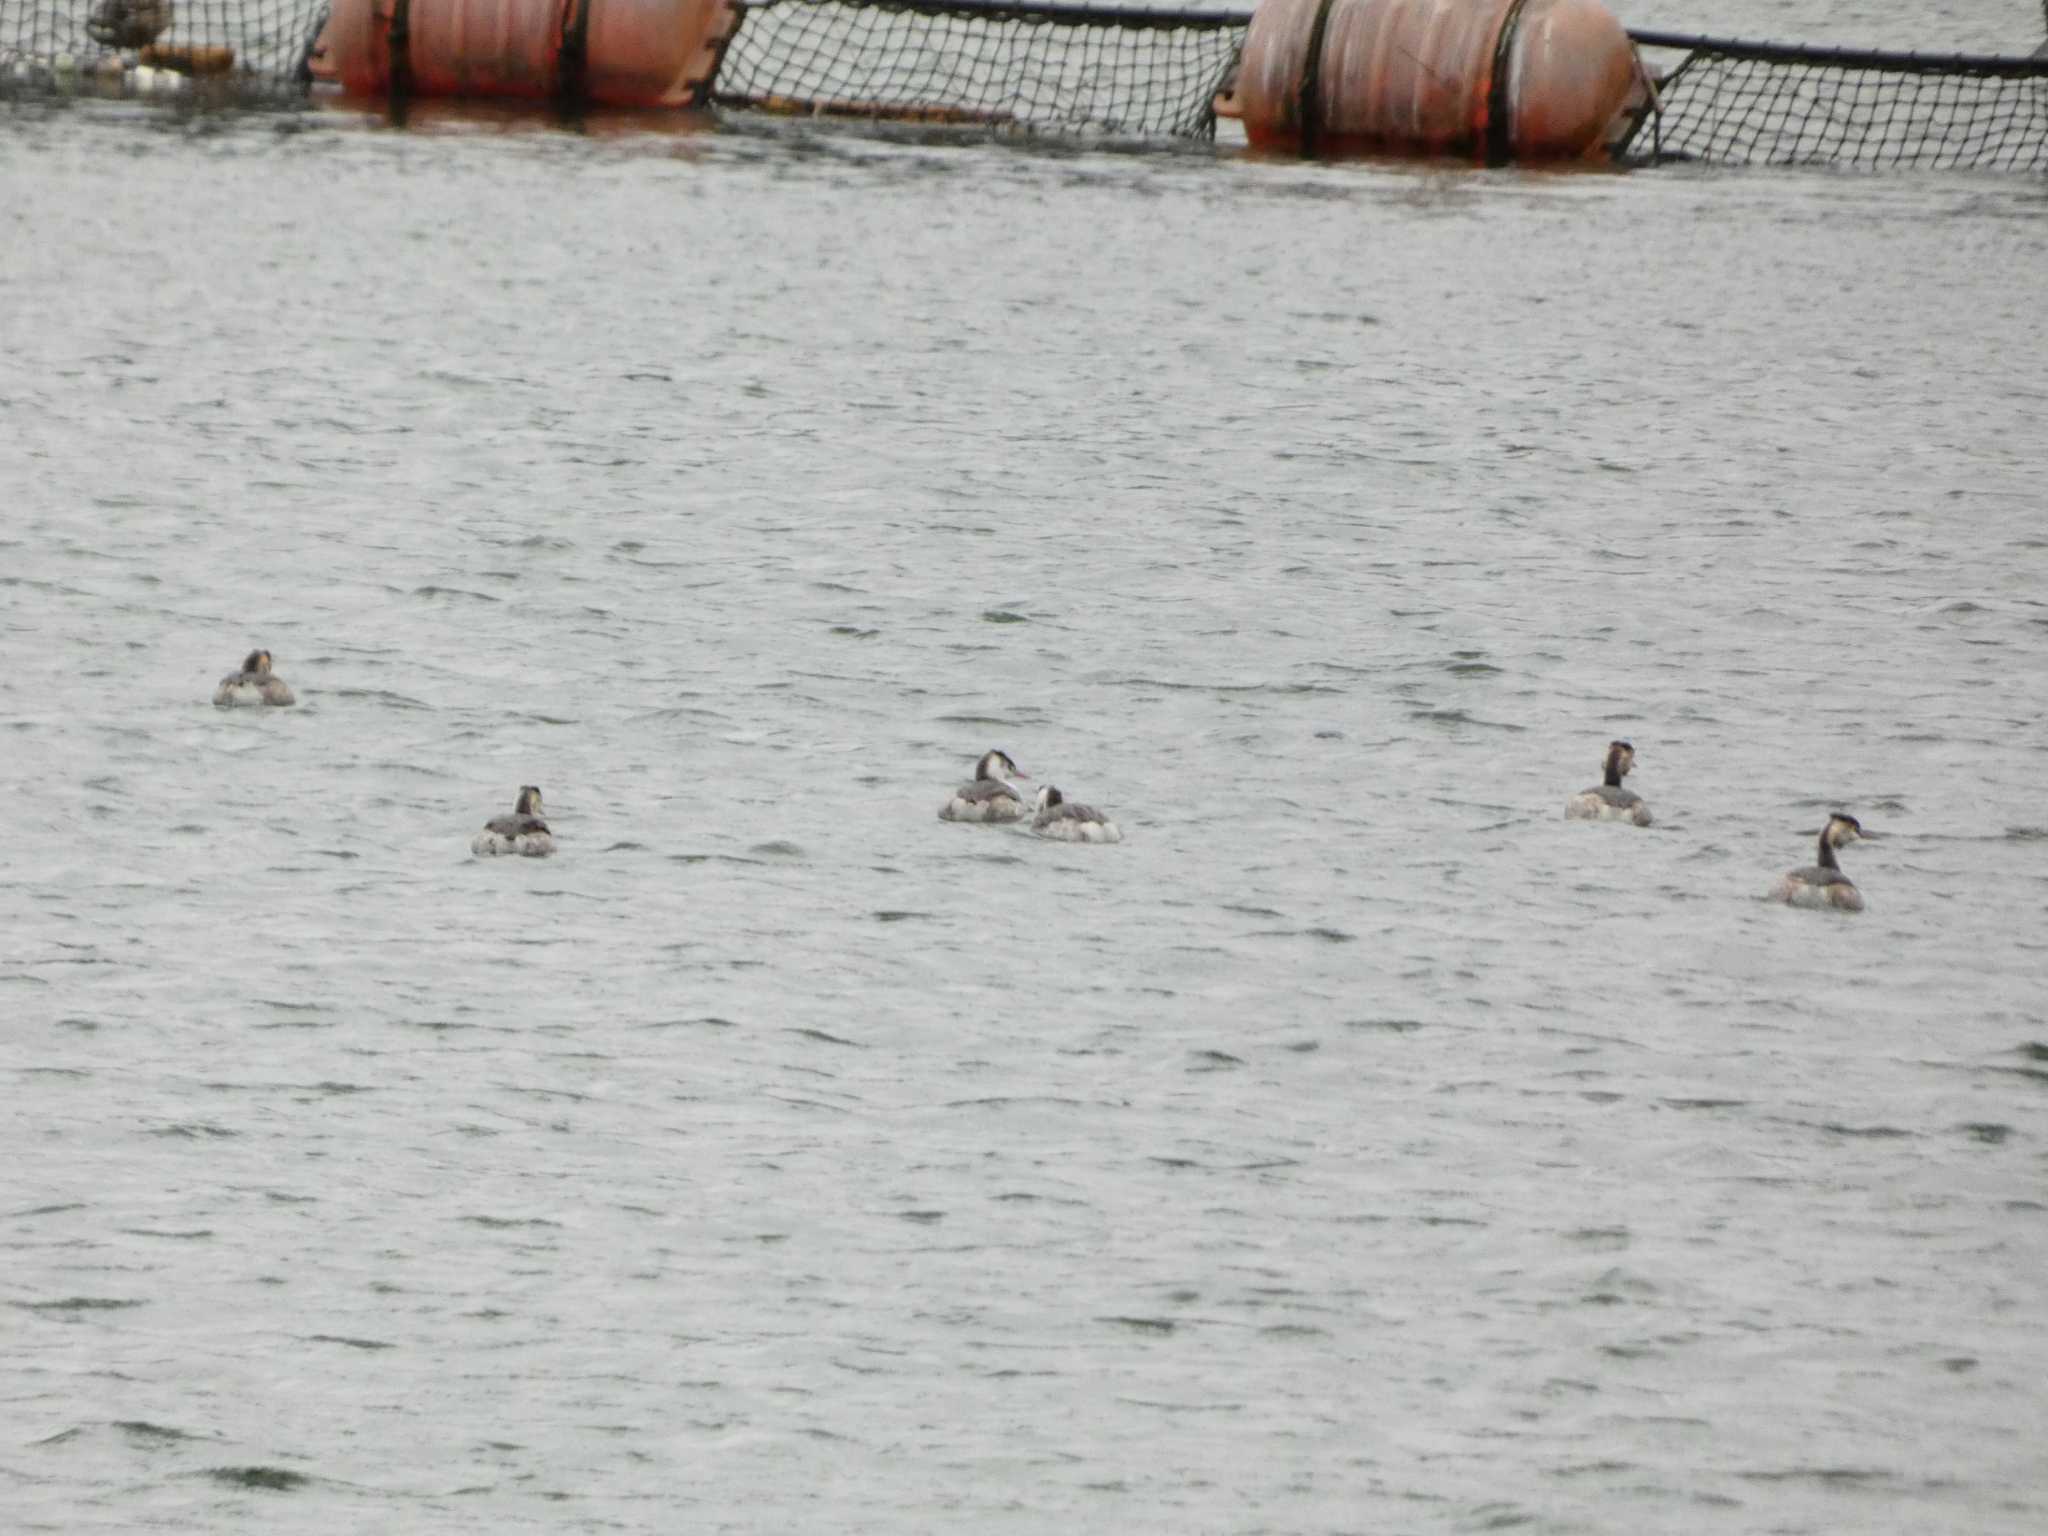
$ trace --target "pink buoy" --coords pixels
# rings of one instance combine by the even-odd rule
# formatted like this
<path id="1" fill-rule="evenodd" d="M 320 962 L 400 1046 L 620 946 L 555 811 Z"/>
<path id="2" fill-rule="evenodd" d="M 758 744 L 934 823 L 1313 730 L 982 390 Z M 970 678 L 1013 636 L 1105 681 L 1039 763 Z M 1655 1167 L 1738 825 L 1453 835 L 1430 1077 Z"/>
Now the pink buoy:
<path id="1" fill-rule="evenodd" d="M 497 99 L 562 100 L 618 107 L 684 107 L 702 103 L 727 44 L 739 26 L 739 12 L 730 0 L 335 0 L 314 56 L 316 74 L 337 80 L 349 95 Z"/>
<path id="2" fill-rule="evenodd" d="M 1235 79 L 1217 103 L 1218 114 L 1239 118 L 1253 146 L 1311 154 L 1407 153 L 1452 155 L 1485 161 L 1578 159 L 1602 155 L 1616 127 L 1649 87 L 1627 31 L 1598 0 L 1261 0 L 1251 22 Z"/>

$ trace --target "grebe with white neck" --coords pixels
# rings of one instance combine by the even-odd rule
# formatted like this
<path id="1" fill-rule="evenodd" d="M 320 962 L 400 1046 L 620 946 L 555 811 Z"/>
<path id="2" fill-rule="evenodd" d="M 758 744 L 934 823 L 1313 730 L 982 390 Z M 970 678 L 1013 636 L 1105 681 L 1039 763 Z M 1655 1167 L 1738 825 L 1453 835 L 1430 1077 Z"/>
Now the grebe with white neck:
<path id="1" fill-rule="evenodd" d="M 289 686 L 272 672 L 272 655 L 266 648 L 251 651 L 245 659 L 239 672 L 228 674 L 221 679 L 212 702 L 219 707 L 270 706 L 289 706 L 295 704 L 295 696 Z"/>
<path id="2" fill-rule="evenodd" d="M 1568 800 L 1565 814 L 1567 819 L 1627 821 L 1637 826 L 1650 826 L 1651 816 L 1647 803 L 1637 794 L 1622 787 L 1622 779 L 1633 770 L 1635 750 L 1630 742 L 1617 740 L 1610 743 L 1605 759 L 1603 783 L 1586 789 Z"/>
<path id="3" fill-rule="evenodd" d="M 513 813 L 492 817 L 472 841 L 472 853 L 478 857 L 510 855 L 541 857 L 551 855 L 555 847 L 550 828 L 545 820 L 541 793 L 537 786 L 521 787 Z"/>
<path id="4" fill-rule="evenodd" d="M 1840 869 L 1834 850 L 1869 837 L 1855 817 L 1839 811 L 1833 812 L 1818 839 L 1818 863 L 1794 869 L 1782 876 L 1771 893 L 1772 899 L 1796 906 L 1858 912 L 1864 910 L 1864 900 L 1856 887 Z"/>
<path id="5" fill-rule="evenodd" d="M 942 820 L 979 823 L 1012 823 L 1023 819 L 1027 810 L 1026 798 L 1013 780 L 1029 780 L 1005 751 L 991 749 L 977 761 L 974 780 L 956 789 L 937 813 Z"/>
<path id="6" fill-rule="evenodd" d="M 1033 830 L 1040 836 L 1071 842 L 1112 843 L 1121 842 L 1121 832 L 1115 823 L 1093 807 L 1066 800 L 1058 788 L 1048 785 L 1040 789 L 1036 798 Z"/>

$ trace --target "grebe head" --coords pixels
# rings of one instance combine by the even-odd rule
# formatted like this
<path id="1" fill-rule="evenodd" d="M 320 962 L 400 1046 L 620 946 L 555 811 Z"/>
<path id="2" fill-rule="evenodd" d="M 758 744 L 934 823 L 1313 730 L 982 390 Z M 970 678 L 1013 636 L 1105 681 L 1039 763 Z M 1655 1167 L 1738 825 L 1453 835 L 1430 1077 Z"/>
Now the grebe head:
<path id="1" fill-rule="evenodd" d="M 1039 789 L 1035 802 L 1035 810 L 1042 811 L 1065 803 L 1064 797 L 1059 789 L 1049 784 Z"/>
<path id="2" fill-rule="evenodd" d="M 517 814 L 539 817 L 544 816 L 541 793 L 538 787 L 529 785 L 521 787 L 515 808 Z"/>
<path id="3" fill-rule="evenodd" d="M 985 753 L 976 765 L 976 780 L 1012 779 L 1017 780 L 1029 780 L 1029 775 L 1020 770 L 1007 753 L 998 749 Z"/>
<path id="4" fill-rule="evenodd" d="M 1632 744 L 1624 740 L 1614 740 L 1610 744 L 1605 761 L 1605 783 L 1610 786 L 1619 786 L 1626 775 L 1632 771 L 1635 754 Z"/>
<path id="5" fill-rule="evenodd" d="M 116 48 L 139 48 L 152 44 L 170 23 L 172 16 L 172 0 L 101 0 L 88 15 L 86 30 L 95 41 Z"/>
<path id="6" fill-rule="evenodd" d="M 1823 869 L 1839 871 L 1840 867 L 1835 855 L 1835 849 L 1867 837 L 1856 818 L 1845 813 L 1837 811 L 1831 813 L 1827 824 L 1820 833 L 1818 842 L 1817 863 Z"/>
<path id="7" fill-rule="evenodd" d="M 241 669 L 244 673 L 267 674 L 272 670 L 272 654 L 264 648 L 251 651 L 245 659 Z"/>

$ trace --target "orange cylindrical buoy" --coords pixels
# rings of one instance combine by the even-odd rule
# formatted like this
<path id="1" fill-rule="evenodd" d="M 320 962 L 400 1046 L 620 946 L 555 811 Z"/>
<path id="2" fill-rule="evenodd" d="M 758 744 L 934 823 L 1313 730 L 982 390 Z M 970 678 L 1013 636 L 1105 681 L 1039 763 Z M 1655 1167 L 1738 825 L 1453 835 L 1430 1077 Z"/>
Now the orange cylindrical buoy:
<path id="1" fill-rule="evenodd" d="M 1240 118 L 1253 146 L 1312 154 L 1393 153 L 1449 154 L 1489 161 L 1582 158 L 1600 153 L 1617 118 L 1642 88 L 1643 70 L 1625 29 L 1598 0 L 1260 0 L 1252 18 L 1234 82 L 1217 103 L 1218 113 Z"/>
<path id="2" fill-rule="evenodd" d="M 139 59 L 142 64 L 183 74 L 200 77 L 226 74 L 232 71 L 235 61 L 234 49 L 224 46 L 207 46 L 178 43 L 153 43 L 140 48 Z"/>
<path id="3" fill-rule="evenodd" d="M 701 102 L 740 17 L 731 0 L 335 0 L 315 53 L 315 75 L 336 80 L 349 95 L 562 100 L 622 107 L 681 107 Z"/>
<path id="4" fill-rule="evenodd" d="M 1525 6 L 1516 29 L 1507 85 L 1509 121 L 1506 138 L 1516 159 L 1582 159 L 1604 153 L 1622 114 L 1639 112 L 1648 105 L 1652 89 L 1649 76 L 1624 26 L 1597 0 L 1533 0 Z"/>

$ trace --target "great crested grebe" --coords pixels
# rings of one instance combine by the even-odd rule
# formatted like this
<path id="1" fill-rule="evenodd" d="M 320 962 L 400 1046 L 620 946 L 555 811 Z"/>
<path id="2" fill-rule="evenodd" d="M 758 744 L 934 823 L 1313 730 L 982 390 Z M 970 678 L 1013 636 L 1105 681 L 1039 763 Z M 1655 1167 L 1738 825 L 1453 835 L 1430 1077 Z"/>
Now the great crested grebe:
<path id="1" fill-rule="evenodd" d="M 1651 816 L 1647 803 L 1637 794 L 1622 787 L 1622 781 L 1633 769 L 1635 750 L 1630 742 L 1617 740 L 1610 743 L 1604 763 L 1604 781 L 1573 796 L 1567 801 L 1566 819 L 1628 821 L 1637 826 L 1650 826 Z"/>
<path id="2" fill-rule="evenodd" d="M 472 853 L 478 856 L 519 855 L 538 857 L 552 854 L 556 846 L 544 816 L 541 793 L 537 786 L 521 787 L 513 813 L 491 818 L 472 841 Z"/>
<path id="3" fill-rule="evenodd" d="M 1068 801 L 1056 787 L 1048 785 L 1041 788 L 1036 798 L 1033 829 L 1038 835 L 1071 842 L 1112 843 L 1121 842 L 1121 833 L 1116 824 L 1093 807 Z"/>
<path id="4" fill-rule="evenodd" d="M 121 49 L 140 49 L 152 43 L 170 26 L 174 13 L 172 0 L 100 0 L 87 15 L 85 30 L 92 40 L 106 47 Z"/>
<path id="5" fill-rule="evenodd" d="M 959 822 L 1008 823 L 1021 820 L 1026 813 L 1026 798 L 1011 780 L 1029 779 L 1002 750 L 990 750 L 977 761 L 974 780 L 956 789 L 938 813 L 940 819 Z"/>
<path id="6" fill-rule="evenodd" d="M 272 672 L 272 658 L 269 650 L 259 649 L 248 653 L 239 672 L 226 675 L 221 679 L 213 699 L 214 705 L 224 707 L 247 706 L 287 706 L 295 704 L 295 696 L 289 686 Z"/>
<path id="7" fill-rule="evenodd" d="M 1858 912 L 1864 910 L 1864 900 L 1856 887 L 1840 869 L 1834 850 L 1867 837 L 1856 817 L 1836 810 L 1819 836 L 1817 864 L 1793 869 L 1782 876 L 1771 893 L 1772 899 L 1796 906 Z"/>

